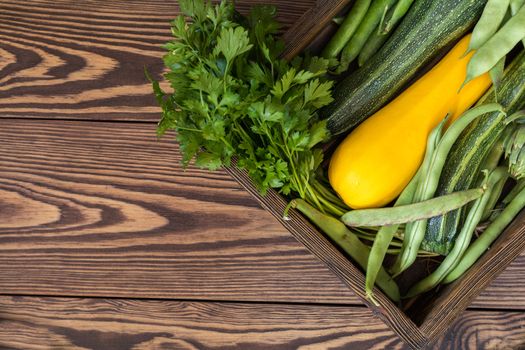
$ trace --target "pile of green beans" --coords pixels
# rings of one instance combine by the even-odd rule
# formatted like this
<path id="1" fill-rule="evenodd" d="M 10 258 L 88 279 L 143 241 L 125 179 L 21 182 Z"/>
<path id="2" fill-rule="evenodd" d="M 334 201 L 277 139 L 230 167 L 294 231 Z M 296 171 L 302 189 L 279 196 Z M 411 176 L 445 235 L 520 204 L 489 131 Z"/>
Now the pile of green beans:
<path id="1" fill-rule="evenodd" d="M 489 71 L 492 79 L 497 87 L 503 74 L 503 69 L 506 56 L 521 40 L 525 46 L 525 0 L 488 0 L 481 17 L 474 29 L 469 46 L 469 51 L 476 50 L 467 67 L 467 75 L 464 84 L 477 77 Z M 511 15 L 507 16 L 509 9 Z"/>
<path id="2" fill-rule="evenodd" d="M 486 189 L 484 194 L 478 199 L 470 209 L 464 224 L 457 238 L 451 251 L 441 263 L 436 270 L 410 288 L 404 297 L 409 298 L 430 290 L 436 286 L 454 269 L 459 265 L 460 261 L 469 245 L 476 227 L 479 223 L 490 198 L 495 185 L 505 177 L 507 176 L 507 170 L 504 166 L 496 169 L 488 176 L 487 182 L 482 186 Z"/>
<path id="3" fill-rule="evenodd" d="M 400 251 L 390 271 L 392 277 L 394 278 L 413 264 L 417 256 L 422 256 L 420 246 L 426 230 L 426 219 L 468 205 L 468 215 L 451 251 L 432 273 L 411 287 L 402 298 L 409 298 L 432 289 L 440 283 L 449 283 L 461 276 L 480 256 L 525 205 L 525 180 L 520 181 L 501 204 L 506 207 L 497 211 L 497 215 L 492 215 L 509 176 L 509 167 L 498 166 L 504 151 L 504 141 L 499 142 L 484 162 L 484 179 L 479 187 L 439 197 L 434 197 L 443 166 L 450 150 L 467 126 L 476 119 L 488 113 L 496 112 L 506 115 L 501 104 L 491 103 L 471 108 L 450 125 L 446 132 L 442 132 L 447 119 L 443 120 L 429 135 L 426 154 L 420 168 L 392 207 L 354 210 L 345 213 L 340 220 L 357 232 L 360 227 L 381 227 L 373 238 L 356 235 L 360 238 L 374 241 L 368 254 L 365 289 L 367 298 L 374 301 L 373 288 L 380 280 L 386 255 L 391 251 L 401 224 L 405 224 Z M 474 233 L 482 220 L 491 220 L 484 233 L 471 245 L 471 241 Z M 522 118 L 522 112 L 505 118 L 508 124 Z M 515 135 L 515 126 L 510 125 L 508 133 L 501 139 Z M 520 148 L 525 147 L 520 138 L 516 143 Z"/>
<path id="4" fill-rule="evenodd" d="M 496 239 L 499 235 L 510 223 L 514 218 L 522 210 L 525 205 L 525 181 L 523 181 L 518 185 L 515 188 L 519 190 L 501 213 L 499 213 L 496 217 L 476 240 L 468 247 L 460 261 L 446 276 L 441 283 L 449 284 L 464 274 L 471 267 Z"/>
<path id="5" fill-rule="evenodd" d="M 443 167 L 446 159 L 453 145 L 463 130 L 474 120 L 487 113 L 497 111 L 503 113 L 503 109 L 501 105 L 494 103 L 476 107 L 467 111 L 450 126 L 434 148 L 433 147 L 427 148 L 425 159 L 423 163 L 423 176 L 416 191 L 415 201 L 424 201 L 433 197 L 436 191 Z M 427 219 L 416 221 L 408 228 L 401 253 L 398 256 L 391 270 L 395 277 L 412 265 L 416 259 L 419 248 L 424 238 L 427 224 Z M 437 129 L 441 128 L 443 126 L 438 126 Z"/>
<path id="6" fill-rule="evenodd" d="M 346 71 L 351 63 L 357 58 L 360 66 L 364 64 L 373 54 L 375 54 L 388 38 L 395 27 L 404 16 L 412 4 L 413 0 L 356 0 L 349 12 L 341 24 L 338 30 L 323 50 L 322 55 L 326 58 L 339 58 L 340 63 L 335 73 L 339 74 Z"/>

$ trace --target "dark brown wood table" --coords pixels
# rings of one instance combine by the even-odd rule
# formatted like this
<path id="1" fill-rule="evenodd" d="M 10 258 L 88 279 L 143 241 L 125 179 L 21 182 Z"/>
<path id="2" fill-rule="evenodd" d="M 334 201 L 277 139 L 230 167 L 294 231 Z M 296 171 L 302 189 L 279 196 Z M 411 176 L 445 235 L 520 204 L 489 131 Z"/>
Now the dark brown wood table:
<path id="1" fill-rule="evenodd" d="M 406 346 L 348 290 L 223 171 L 209 172 L 192 167 L 182 170 L 177 145 L 170 137 L 157 141 L 154 129 L 160 113 L 142 71 L 146 65 L 158 78 L 162 70 L 160 45 L 169 39 L 169 21 L 179 12 L 175 0 L 131 1 L 0 0 L 0 349 L 134 349 L 402 349 Z M 520 256 L 473 304 L 434 347 L 440 349 L 514 349 L 525 348 L 525 255 Z M 289 27 L 314 1 L 264 1 L 278 3 L 282 23 Z M 238 7 L 244 12 L 253 1 L 238 1 Z"/>

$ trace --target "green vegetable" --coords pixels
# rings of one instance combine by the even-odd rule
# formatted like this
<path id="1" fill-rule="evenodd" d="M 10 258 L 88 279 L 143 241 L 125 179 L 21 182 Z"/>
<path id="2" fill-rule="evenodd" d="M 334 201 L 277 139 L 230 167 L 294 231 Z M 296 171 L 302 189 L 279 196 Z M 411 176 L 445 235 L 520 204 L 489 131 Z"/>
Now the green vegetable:
<path id="1" fill-rule="evenodd" d="M 482 14 L 473 31 L 469 46 L 469 51 L 478 49 L 496 33 L 504 19 L 504 18 L 509 6 L 510 0 L 488 0 Z"/>
<path id="2" fill-rule="evenodd" d="M 187 23 L 183 15 L 172 21 L 172 30 L 175 40 L 166 44 L 165 66 L 170 70 L 165 76 L 175 91 L 170 94 L 164 93 L 157 82 L 152 82 L 157 99 L 163 110 L 163 116 L 158 128 L 159 136 L 168 130 L 176 130 L 185 166 L 194 158 L 196 165 L 213 170 L 223 166 L 231 166 L 233 156 L 237 158 L 237 166 L 246 170 L 263 194 L 271 187 L 286 195 L 294 193 L 319 208 L 339 215 L 344 211 L 342 202 L 334 203 L 316 190 L 312 183 L 323 157 L 322 150 L 313 148 L 327 138 L 326 122 L 319 119 L 316 111 L 332 101 L 331 93 L 332 83 L 324 78 L 330 62 L 323 58 L 298 59 L 292 64 L 278 58 L 284 46 L 277 36 L 279 27 L 274 17 L 276 12 L 274 6 L 256 6 L 245 19 L 237 17 L 231 2 L 225 1 L 216 6 L 201 0 L 181 0 L 180 6 L 183 13 L 192 19 Z"/>
<path id="3" fill-rule="evenodd" d="M 479 258 L 489 247 L 501 233 L 506 228 L 525 206 L 525 190 L 522 186 L 520 191 L 516 196 L 484 231 L 467 249 L 461 259 L 460 263 L 451 271 L 448 274 L 442 282 L 443 283 L 451 283 L 465 273 Z"/>
<path id="4" fill-rule="evenodd" d="M 438 57 L 452 44 L 464 35 L 471 27 L 479 17 L 486 1 L 474 0 L 443 0 L 439 1 L 431 0 L 421 0 L 415 2 L 390 38 L 375 55 L 371 57 L 368 63 L 354 72 L 337 85 L 334 91 L 335 101 L 321 111 L 322 117 L 328 120 L 328 129 L 332 135 L 341 134 L 356 126 L 394 98 L 420 70 Z"/>
<path id="5" fill-rule="evenodd" d="M 502 107 L 497 104 L 488 104 L 473 108 L 464 113 L 449 127 L 435 148 L 429 150 L 431 154 L 429 162 L 416 192 L 416 200 L 425 201 L 434 197 L 445 162 L 455 142 L 463 130 L 476 119 L 486 113 L 496 111 L 502 112 Z M 408 228 L 401 252 L 398 256 L 392 270 L 393 275 L 398 275 L 412 265 L 417 256 L 417 253 L 425 236 L 425 231 L 427 224 L 427 218 L 434 217 L 442 214 L 437 214 L 419 220 Z M 458 191 L 457 193 L 462 193 L 462 191 Z M 463 205 L 457 207 L 462 208 Z"/>
<path id="6" fill-rule="evenodd" d="M 470 209 L 464 225 L 451 251 L 441 263 L 436 270 L 410 288 L 403 298 L 409 298 L 432 289 L 446 277 L 458 264 L 468 247 L 476 227 L 480 221 L 482 215 L 493 190 L 494 185 L 507 175 L 506 168 L 497 168 L 489 175 L 487 181 L 483 186 L 486 190 L 482 197 L 476 200 Z"/>
<path id="7" fill-rule="evenodd" d="M 409 9 L 412 4 L 414 0 L 399 0 L 393 8 L 392 7 L 393 11 L 389 11 L 386 17 L 381 26 L 380 31 L 382 34 L 386 34 L 390 32 L 394 29 L 396 25 L 405 15 Z"/>
<path id="8" fill-rule="evenodd" d="M 366 14 L 372 0 L 356 0 L 340 27 L 323 50 L 322 56 L 326 58 L 336 58 L 343 49 L 354 33 Z"/>
<path id="9" fill-rule="evenodd" d="M 447 195 L 430 199 L 421 202 L 391 207 L 353 210 L 344 214 L 341 219 L 346 225 L 354 227 L 368 227 L 401 224 L 425 219 L 446 213 L 452 210 L 459 208 L 480 197 L 483 192 L 480 188 L 458 192 Z"/>
<path id="10" fill-rule="evenodd" d="M 297 209 L 309 219 L 317 226 L 335 243 L 340 247 L 362 268 L 366 270 L 369 258 L 370 248 L 361 242 L 357 236 L 351 231 L 340 221 L 330 216 L 323 214 L 309 205 L 304 201 L 300 199 L 295 199 L 291 201 L 290 206 Z M 400 297 L 398 287 L 394 280 L 389 276 L 385 269 L 379 266 L 379 271 L 377 275 L 376 283 L 385 293 L 389 297 L 394 301 L 399 301 Z"/>
<path id="11" fill-rule="evenodd" d="M 393 239 L 400 225 L 390 225 L 381 227 L 374 238 L 372 247 L 369 256 L 366 269 L 366 275 L 365 290 L 367 298 L 373 301 L 373 289 L 379 272 L 383 266 L 383 262 Z M 414 177 L 400 195 L 397 200 L 394 206 L 400 206 L 412 203 L 421 172 L 419 169 Z"/>
<path id="12" fill-rule="evenodd" d="M 386 41 L 390 37 L 390 33 L 384 34 L 379 32 L 380 28 L 378 24 L 378 27 L 374 30 L 361 50 L 358 57 L 358 63 L 359 67 L 363 66 L 381 47 Z"/>
<path id="13" fill-rule="evenodd" d="M 489 72 L 490 77 L 493 84 L 497 93 L 501 84 L 501 80 L 502 80 L 504 74 L 505 62 L 505 57 L 502 57 L 496 64 Z"/>
<path id="14" fill-rule="evenodd" d="M 525 4 L 525 0 L 511 0 L 510 2 L 511 14 L 514 15 L 516 14 L 521 7 Z"/>
<path id="15" fill-rule="evenodd" d="M 476 51 L 472 57 L 467 67 L 467 75 L 465 83 L 489 71 L 522 40 L 525 39 L 525 7 L 521 7 L 521 9 L 513 16 L 493 35 L 482 45 Z"/>
<path id="16" fill-rule="evenodd" d="M 506 141 L 504 146 L 505 148 L 505 157 L 507 158 L 509 165 L 509 171 L 512 177 L 519 180 L 525 177 L 525 125 L 517 123 L 509 137 Z"/>
<path id="17" fill-rule="evenodd" d="M 400 0 L 386 12 L 384 17 L 368 39 L 358 56 L 358 63 L 359 67 L 363 66 L 383 45 L 388 39 L 390 37 L 393 30 L 404 16 L 412 4 L 413 0 Z"/>
<path id="18" fill-rule="evenodd" d="M 358 57 L 359 53 L 374 30 L 378 26 L 385 11 L 387 9 L 391 7 L 395 0 L 377 0 L 372 2 L 365 16 L 359 25 L 356 31 L 344 48 L 341 54 L 340 64 L 338 68 L 339 73 L 346 71 L 353 60 Z"/>
<path id="19" fill-rule="evenodd" d="M 525 0 L 511 0 L 510 5 L 511 11 L 511 15 L 514 16 L 518 11 L 525 3 Z M 523 39 L 522 42 L 525 47 L 525 39 Z"/>
<path id="20" fill-rule="evenodd" d="M 478 186 L 475 182 L 481 170 L 481 166 L 505 130 L 505 116 L 498 112 L 492 112 L 476 120 L 465 129 L 453 146 L 446 160 L 435 195 L 440 196 L 446 194 L 469 189 Z M 447 214 L 437 217 L 428 220 L 425 237 L 420 248 L 427 251 L 446 255 L 453 245 L 465 214 L 463 210 L 456 210 Z M 511 63 L 505 72 L 504 78 L 497 94 L 497 100 L 505 109 L 508 114 L 512 114 L 525 106 L 525 53 L 521 52 Z M 496 101 L 495 89 L 490 89 L 479 102 L 479 105 Z"/>

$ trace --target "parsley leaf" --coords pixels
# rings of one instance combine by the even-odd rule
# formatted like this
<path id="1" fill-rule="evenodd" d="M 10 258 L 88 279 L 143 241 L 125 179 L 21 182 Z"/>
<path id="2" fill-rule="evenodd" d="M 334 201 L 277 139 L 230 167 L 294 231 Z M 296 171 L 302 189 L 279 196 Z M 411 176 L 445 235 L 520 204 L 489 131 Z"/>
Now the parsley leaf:
<path id="1" fill-rule="evenodd" d="M 207 0 L 179 0 L 180 6 L 185 16 L 180 16 L 171 22 L 174 39 L 163 46 L 168 51 L 163 59 L 168 71 L 164 76 L 174 91 L 167 93 L 162 91 L 159 84 L 147 75 L 152 84 L 156 99 L 163 112 L 158 128 L 159 137 L 169 130 L 175 130 L 183 157 L 182 161 L 185 167 L 193 160 L 197 166 L 213 170 L 229 165 L 235 155 L 238 167 L 244 168 L 263 194 L 271 188 L 276 189 L 285 195 L 298 195 L 323 211 L 323 207 L 336 208 L 339 204 L 331 204 L 316 191 L 315 183 L 324 153 L 315 146 L 327 140 L 328 134 L 325 121 L 319 120 L 316 110 L 332 102 L 331 90 L 333 83 L 326 79 L 326 72 L 333 65 L 332 61 L 315 57 L 296 58 L 291 64 L 279 58 L 284 46 L 278 37 L 279 25 L 275 19 L 276 11 L 275 6 L 255 5 L 246 19 L 235 12 L 231 1 L 224 1 L 214 6 Z"/>

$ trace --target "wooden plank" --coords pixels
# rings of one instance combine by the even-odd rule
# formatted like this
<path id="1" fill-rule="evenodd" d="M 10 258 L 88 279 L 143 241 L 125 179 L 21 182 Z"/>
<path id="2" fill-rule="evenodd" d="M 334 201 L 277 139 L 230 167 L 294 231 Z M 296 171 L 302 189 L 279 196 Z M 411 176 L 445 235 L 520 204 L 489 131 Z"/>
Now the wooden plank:
<path id="1" fill-rule="evenodd" d="M 61 1 L 47 0 L 24 2 L 13 0 L 1 0 L 0 8 L 0 117 L 47 118 L 109 120 L 159 120 L 160 112 L 144 75 L 145 66 L 158 78 L 163 67 L 161 59 L 164 53 L 160 46 L 170 39 L 169 21 L 179 13 L 177 1 L 122 0 L 90 1 L 88 8 L 83 2 L 72 0 Z M 279 20 L 285 30 L 308 9 L 314 5 L 315 1 L 242 0 L 236 2 L 236 7 L 244 14 L 253 4 L 262 3 L 278 4 Z"/>
<path id="2" fill-rule="evenodd" d="M 407 348 L 389 329 L 368 310 L 362 307 L 333 307 L 314 305 L 253 304 L 157 301 L 16 297 L 0 297 L 0 348 L 13 350 L 54 349 L 66 350 L 95 349 L 200 349 L 266 349 L 403 349 Z M 525 336 L 525 313 L 468 311 L 460 318 L 446 335 L 435 344 L 434 349 L 517 349 L 523 347 Z"/>
<path id="3" fill-rule="evenodd" d="M 301 302 L 356 303 L 356 298 L 321 264 L 300 245 L 269 214 L 264 211 L 224 172 L 209 172 L 190 167 L 185 173 L 179 165 L 180 157 L 175 143 L 169 137 L 157 142 L 153 124 L 106 123 L 50 121 L 4 120 L 0 131 L 0 293 L 27 294 L 174 298 L 237 300 L 272 300 Z"/>
<path id="4" fill-rule="evenodd" d="M 177 146 L 169 137 L 157 142 L 152 124 L 11 120 L 4 120 L 0 129 L 0 290 L 5 294 L 20 294 L 139 297 L 194 299 L 360 304 L 359 300 L 333 275 L 295 240 L 288 232 L 222 171 L 212 173 L 191 167 L 185 173 L 180 167 Z M 502 274 L 474 303 L 475 307 L 512 309 L 525 309 L 525 254 Z"/>

